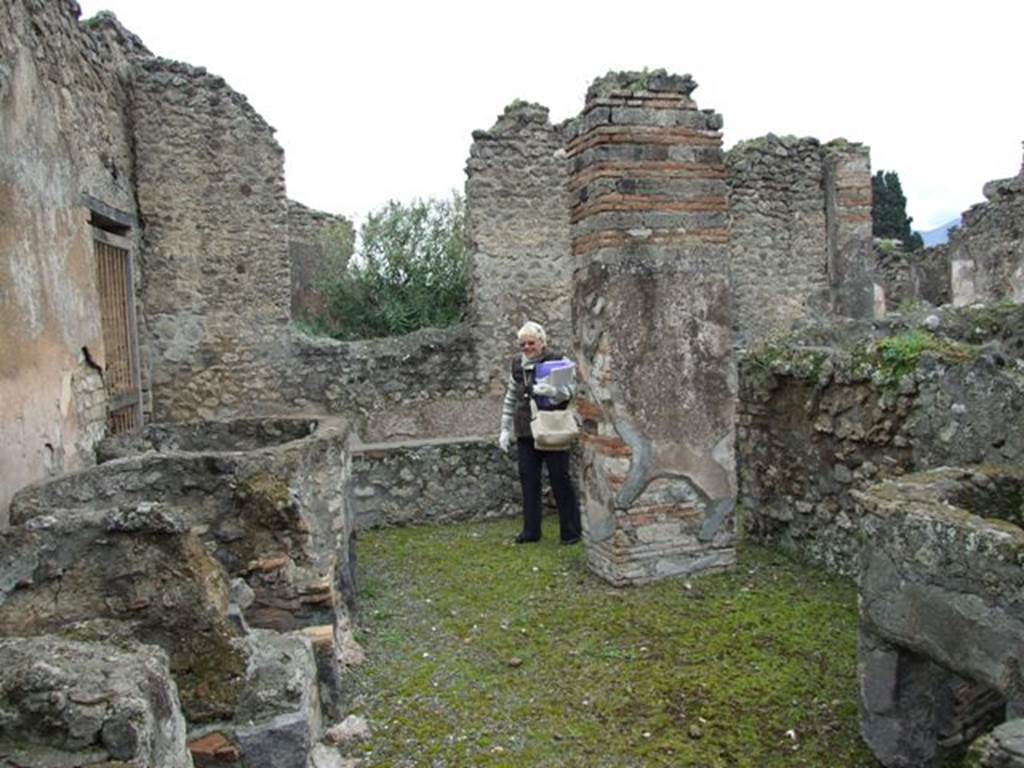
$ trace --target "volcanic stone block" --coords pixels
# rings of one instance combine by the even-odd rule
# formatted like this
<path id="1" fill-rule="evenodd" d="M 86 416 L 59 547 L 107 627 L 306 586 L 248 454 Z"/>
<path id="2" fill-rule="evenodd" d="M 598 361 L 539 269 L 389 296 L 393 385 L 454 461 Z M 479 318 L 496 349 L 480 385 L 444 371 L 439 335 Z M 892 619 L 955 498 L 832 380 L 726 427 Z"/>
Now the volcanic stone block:
<path id="1" fill-rule="evenodd" d="M 25 526 L 0 532 L 0 635 L 32 636 L 58 632 L 84 639 L 114 639 L 155 644 L 166 650 L 186 714 L 193 723 L 233 715 L 248 659 L 236 627 L 227 619 L 228 586 L 224 573 L 179 515 L 157 505 L 141 505 L 135 509 L 65 510 L 34 518 Z"/>
<path id="2" fill-rule="evenodd" d="M 252 652 L 237 711 L 232 720 L 209 725 L 193 731 L 190 746 L 197 763 L 202 765 L 233 764 L 237 761 L 246 768 L 306 768 L 310 766 L 322 726 L 317 680 L 317 666 L 311 640 L 299 632 L 284 634 L 266 630 L 256 630 L 246 640 Z"/>
<path id="3" fill-rule="evenodd" d="M 185 723 L 178 701 L 176 686 L 169 675 L 167 657 L 158 647 L 139 646 L 130 651 L 104 644 L 67 641 L 50 636 L 0 639 L 0 764 L 28 768 L 50 768 L 54 766 L 105 765 L 138 768 L 184 768 L 193 766 L 185 745 Z"/>
<path id="4" fill-rule="evenodd" d="M 944 744 L 968 740 L 992 721 L 987 712 L 972 712 L 970 707 L 950 718 L 950 682 L 956 675 L 990 690 L 995 696 L 977 698 L 974 709 L 1002 711 L 1003 700 L 1010 716 L 1017 716 L 1024 701 L 1024 609 L 1019 598 L 1024 591 L 1024 531 L 1021 527 L 1024 474 L 1020 470 L 987 466 L 968 470 L 945 468 L 887 481 L 855 495 L 862 512 L 864 537 L 873 544 L 863 550 L 861 573 L 861 683 L 862 729 L 865 739 L 885 766 L 924 766 L 942 764 Z M 950 732 L 960 732 L 960 739 L 950 739 Z"/>
<path id="5" fill-rule="evenodd" d="M 732 353 L 725 172 L 721 149 L 721 116 L 699 109 L 689 96 L 696 86 L 691 77 L 654 73 L 613 73 L 594 82 L 568 147 L 571 167 L 573 251 L 578 259 L 573 312 L 580 349 L 580 413 L 584 420 L 584 522 L 591 568 L 613 583 L 638 583 L 665 577 L 720 569 L 731 566 L 735 488 L 733 440 L 736 382 Z"/>
<path id="6" fill-rule="evenodd" d="M 967 768 L 1024 768 L 1024 719 L 1016 719 L 1005 723 L 995 728 L 991 733 L 980 739 L 972 747 L 966 763 Z"/>

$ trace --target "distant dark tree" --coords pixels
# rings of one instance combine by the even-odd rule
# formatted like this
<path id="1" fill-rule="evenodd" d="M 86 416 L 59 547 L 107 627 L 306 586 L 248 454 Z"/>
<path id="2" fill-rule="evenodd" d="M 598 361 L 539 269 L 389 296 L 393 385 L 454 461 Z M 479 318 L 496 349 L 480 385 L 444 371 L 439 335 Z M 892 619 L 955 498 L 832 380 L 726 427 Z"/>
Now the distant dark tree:
<path id="1" fill-rule="evenodd" d="M 923 241 L 920 234 L 911 229 L 912 218 L 906 214 L 906 198 L 903 193 L 897 172 L 878 170 L 872 179 L 873 202 L 872 207 L 872 228 L 874 237 L 899 239 L 908 250 L 917 250 L 923 247 Z"/>

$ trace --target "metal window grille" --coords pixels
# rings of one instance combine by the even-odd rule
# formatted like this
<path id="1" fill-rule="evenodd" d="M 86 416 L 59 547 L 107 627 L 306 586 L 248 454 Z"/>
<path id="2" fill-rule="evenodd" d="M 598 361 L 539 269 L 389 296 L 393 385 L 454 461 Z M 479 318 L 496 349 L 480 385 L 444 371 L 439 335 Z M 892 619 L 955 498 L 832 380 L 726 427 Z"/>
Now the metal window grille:
<path id="1" fill-rule="evenodd" d="M 110 406 L 108 424 L 110 434 L 118 434 L 134 430 L 142 426 L 141 382 L 135 318 L 131 253 L 128 239 L 94 228 L 93 235 L 101 313 L 101 321 L 105 352 L 104 378 Z"/>

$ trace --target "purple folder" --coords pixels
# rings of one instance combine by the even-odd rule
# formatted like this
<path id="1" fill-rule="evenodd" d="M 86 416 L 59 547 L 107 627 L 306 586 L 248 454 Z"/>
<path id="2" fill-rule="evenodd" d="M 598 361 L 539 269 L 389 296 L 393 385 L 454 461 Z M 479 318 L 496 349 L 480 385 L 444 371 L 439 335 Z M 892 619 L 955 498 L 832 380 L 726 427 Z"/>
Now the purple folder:
<path id="1" fill-rule="evenodd" d="M 553 370 L 573 366 L 572 362 L 564 357 L 560 359 L 547 361 L 538 363 L 535 369 L 535 378 L 538 382 L 548 377 Z M 549 409 L 553 407 L 554 403 L 550 401 L 550 398 L 539 396 L 536 399 L 538 407 L 542 409 Z"/>

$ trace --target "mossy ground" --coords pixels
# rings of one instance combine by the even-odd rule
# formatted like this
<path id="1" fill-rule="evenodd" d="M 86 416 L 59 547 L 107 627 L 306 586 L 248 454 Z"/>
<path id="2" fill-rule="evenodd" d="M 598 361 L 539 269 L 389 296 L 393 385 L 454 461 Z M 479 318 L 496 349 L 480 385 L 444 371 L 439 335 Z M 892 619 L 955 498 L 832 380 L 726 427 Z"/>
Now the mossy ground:
<path id="1" fill-rule="evenodd" d="M 741 547 L 738 569 L 730 573 L 624 589 L 612 588 L 587 571 L 583 547 L 559 547 L 549 521 L 549 536 L 538 545 L 513 546 L 517 521 L 369 531 L 360 536 L 361 637 L 370 658 L 353 675 L 357 711 L 370 721 L 372 738 L 349 749 L 369 766 L 845 766 L 877 766 L 859 738 L 855 675 L 856 595 L 854 586 L 754 546 Z"/>

